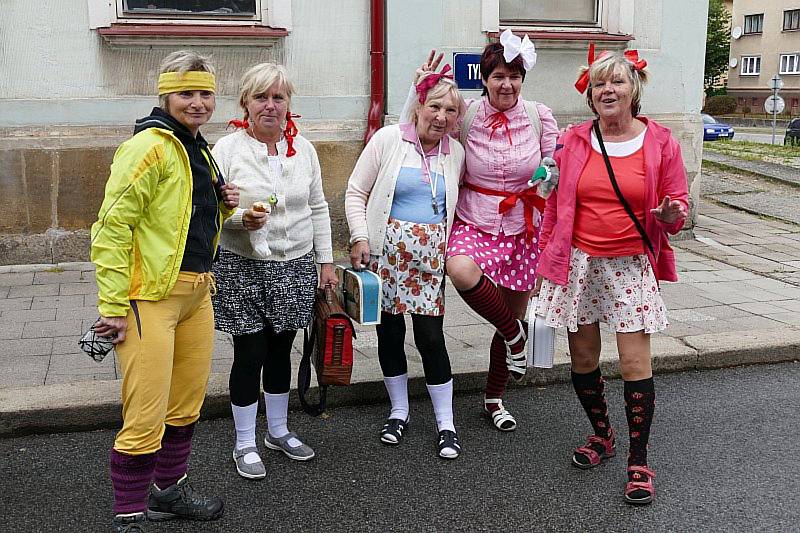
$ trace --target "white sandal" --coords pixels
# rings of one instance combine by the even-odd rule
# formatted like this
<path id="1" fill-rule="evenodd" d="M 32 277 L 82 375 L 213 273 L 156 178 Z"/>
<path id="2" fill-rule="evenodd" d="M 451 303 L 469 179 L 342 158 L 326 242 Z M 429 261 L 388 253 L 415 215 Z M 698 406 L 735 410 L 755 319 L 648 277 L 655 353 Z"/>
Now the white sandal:
<path id="1" fill-rule="evenodd" d="M 524 348 L 524 344 L 527 340 L 527 327 L 522 321 L 517 320 L 520 330 L 517 336 L 509 341 L 504 341 L 506 349 L 506 365 L 513 378 L 518 382 L 524 378 L 527 370 L 527 353 Z M 523 348 L 518 354 L 511 354 L 511 347 L 521 340 L 523 341 Z"/>
<path id="2" fill-rule="evenodd" d="M 501 398 L 484 398 L 484 410 L 491 418 L 493 423 L 498 430 L 507 432 L 515 430 L 517 425 L 515 418 L 504 408 Z M 491 411 L 487 408 L 487 404 L 492 405 L 497 405 L 498 409 Z"/>

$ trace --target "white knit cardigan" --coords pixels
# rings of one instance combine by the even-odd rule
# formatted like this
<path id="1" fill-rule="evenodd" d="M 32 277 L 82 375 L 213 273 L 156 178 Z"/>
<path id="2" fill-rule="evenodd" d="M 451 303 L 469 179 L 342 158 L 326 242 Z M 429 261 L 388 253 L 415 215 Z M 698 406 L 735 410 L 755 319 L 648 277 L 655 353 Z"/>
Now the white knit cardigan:
<path id="1" fill-rule="evenodd" d="M 387 223 L 391 210 L 397 178 L 408 150 L 416 150 L 411 143 L 403 141 L 399 125 L 391 125 L 382 128 L 375 133 L 362 152 L 349 179 L 347 190 L 345 196 L 345 211 L 350 231 L 350 245 L 361 240 L 368 240 L 371 255 L 382 256 Z M 444 156 L 443 166 L 446 190 L 446 234 L 448 238 L 451 230 L 455 214 L 459 191 L 459 186 L 464 169 L 465 153 L 459 142 L 451 138 L 449 141 L 450 153 Z"/>
<path id="2" fill-rule="evenodd" d="M 267 145 L 254 139 L 242 129 L 220 139 L 211 151 L 227 182 L 238 185 L 240 197 L 240 207 L 233 216 L 225 221 L 220 241 L 222 248 L 248 258 L 259 259 L 253 251 L 248 232 L 243 226 L 242 215 L 256 201 L 266 202 L 270 194 L 275 194 L 279 201 L 271 210 L 266 227 L 268 231 L 268 243 L 272 253 L 266 260 L 287 261 L 301 257 L 313 249 L 317 263 L 333 263 L 329 209 L 323 191 L 320 167 L 315 148 L 308 140 L 298 134 L 294 141 L 295 155 L 287 158 L 285 154 L 287 146 L 284 138 L 279 141 L 277 147 L 283 171 L 281 176 L 276 178 L 269 171 Z"/>

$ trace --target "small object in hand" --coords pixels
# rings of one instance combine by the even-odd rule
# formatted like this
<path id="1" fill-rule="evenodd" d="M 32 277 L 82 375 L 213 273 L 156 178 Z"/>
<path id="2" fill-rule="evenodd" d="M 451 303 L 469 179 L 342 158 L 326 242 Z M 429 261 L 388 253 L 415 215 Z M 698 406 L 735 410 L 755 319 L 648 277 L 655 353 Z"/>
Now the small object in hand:
<path id="1" fill-rule="evenodd" d="M 560 172 L 554 159 L 548 157 L 544 157 L 541 162 L 541 166 L 537 168 L 537 170 L 529 181 L 529 186 L 536 186 L 538 195 L 543 198 L 547 199 L 552 192 L 557 188 Z"/>
<path id="2" fill-rule="evenodd" d="M 258 201 L 253 203 L 251 209 L 256 212 L 268 213 L 269 209 L 266 203 Z"/>
<path id="3" fill-rule="evenodd" d="M 105 337 L 97 335 L 94 328 L 99 321 L 99 318 L 78 342 L 80 348 L 97 362 L 101 362 L 114 347 L 113 341 L 117 336 Z"/>
<path id="4" fill-rule="evenodd" d="M 278 203 L 278 199 L 276 195 L 273 192 L 268 198 L 268 203 L 272 206 L 274 207 Z"/>
<path id="5" fill-rule="evenodd" d="M 529 186 L 534 186 L 537 181 L 549 181 L 551 178 L 551 173 L 548 167 L 540 166 L 536 170 L 532 177 L 529 181 Z"/>

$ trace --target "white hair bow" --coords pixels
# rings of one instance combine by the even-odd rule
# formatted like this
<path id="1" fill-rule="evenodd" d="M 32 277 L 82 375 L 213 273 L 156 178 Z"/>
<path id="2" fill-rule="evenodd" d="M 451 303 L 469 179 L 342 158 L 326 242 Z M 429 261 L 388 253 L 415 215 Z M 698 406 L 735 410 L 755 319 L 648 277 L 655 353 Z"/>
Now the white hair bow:
<path id="1" fill-rule="evenodd" d="M 535 66 L 537 59 L 537 54 L 533 43 L 526 34 L 522 39 L 514 34 L 510 29 L 506 29 L 500 36 L 500 42 L 504 47 L 503 55 L 506 62 L 509 63 L 521 54 L 523 62 L 524 70 L 529 71 Z"/>

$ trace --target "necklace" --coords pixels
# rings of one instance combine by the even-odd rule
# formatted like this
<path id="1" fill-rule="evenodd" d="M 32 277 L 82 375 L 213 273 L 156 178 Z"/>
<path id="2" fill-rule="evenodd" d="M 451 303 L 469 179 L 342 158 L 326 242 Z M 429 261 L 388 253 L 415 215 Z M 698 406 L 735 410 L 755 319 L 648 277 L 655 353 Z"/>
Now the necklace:
<path id="1" fill-rule="evenodd" d="M 268 157 L 266 168 L 269 181 L 271 182 L 273 191 L 276 191 L 278 187 L 278 179 L 282 173 L 282 165 L 279 158 L 277 147 L 277 142 L 275 143 L 276 149 L 276 155 L 272 156 L 269 152 L 269 143 L 264 143 L 257 138 L 254 131 L 250 131 L 249 127 L 246 131 L 251 138 L 258 142 L 267 146 L 267 159 Z M 267 201 L 271 207 L 275 207 L 278 202 L 278 198 L 275 192 L 273 192 L 268 196 Z M 277 163 L 273 172 L 273 158 L 277 158 Z"/>
<path id="2" fill-rule="evenodd" d="M 439 215 L 439 208 L 437 200 L 437 195 L 438 179 L 435 171 L 439 169 L 441 162 L 441 140 L 439 141 L 436 159 L 436 163 L 434 167 L 434 176 L 431 172 L 431 168 L 428 163 L 421 141 L 418 134 L 417 137 L 417 146 L 418 146 L 421 158 L 423 172 L 430 186 L 431 192 L 431 206 L 434 214 Z"/>

